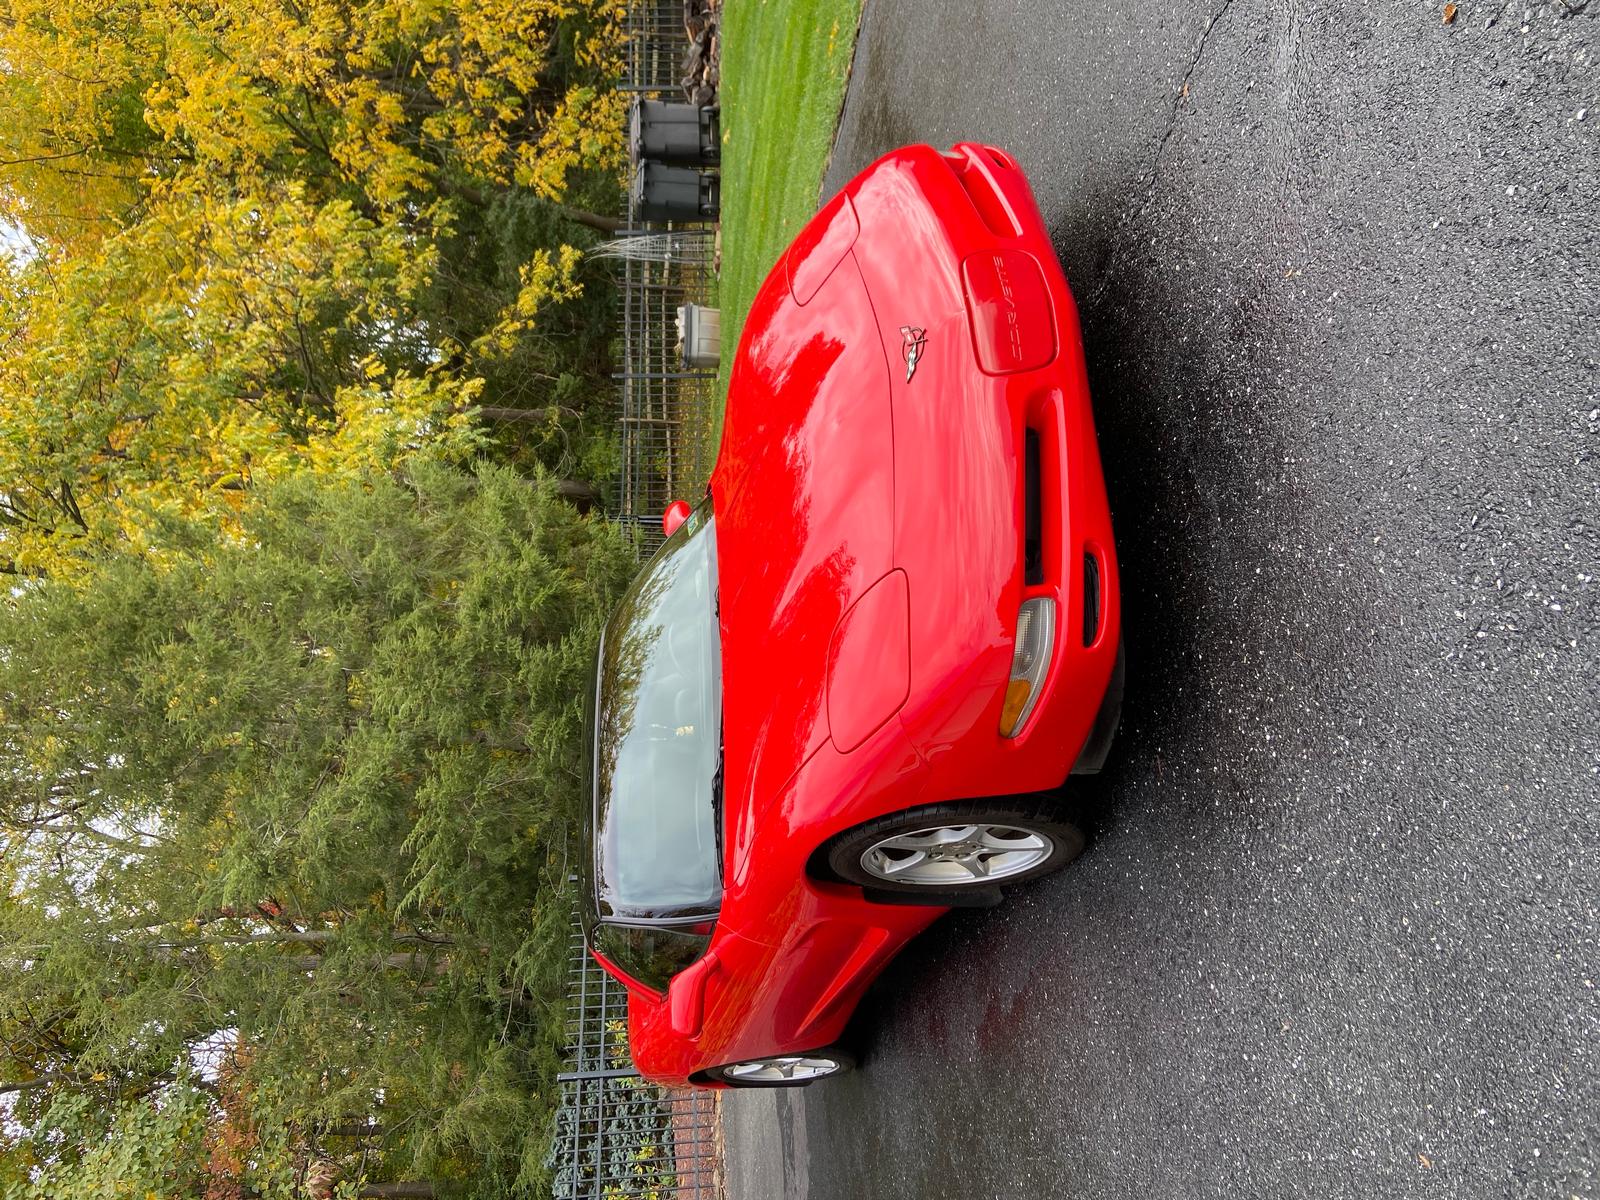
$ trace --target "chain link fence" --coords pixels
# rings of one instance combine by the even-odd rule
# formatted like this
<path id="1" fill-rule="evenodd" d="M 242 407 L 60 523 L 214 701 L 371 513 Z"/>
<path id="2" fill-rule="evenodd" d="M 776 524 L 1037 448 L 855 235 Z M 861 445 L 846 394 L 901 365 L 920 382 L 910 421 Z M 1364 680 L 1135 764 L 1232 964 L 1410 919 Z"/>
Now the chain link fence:
<path id="1" fill-rule="evenodd" d="M 559 1076 L 560 1097 L 550 1155 L 555 1200 L 723 1200 L 716 1095 L 712 1091 L 662 1088 L 639 1077 L 627 1054 L 627 992 L 588 953 L 575 920 L 570 949 L 566 1069 Z M 711 468 L 703 450 L 703 432 L 714 420 L 717 371 L 685 367 L 677 324 L 681 306 L 706 303 L 715 293 L 715 237 L 712 222 L 653 225 L 640 221 L 630 188 L 626 230 L 596 253 L 617 271 L 620 362 L 616 373 L 621 464 L 609 515 L 630 534 L 642 561 L 662 543 L 661 516 L 671 499 L 694 498 Z M 696 0 L 635 0 L 625 18 L 628 37 L 626 91 L 643 96 L 680 92 L 697 37 L 703 62 L 707 20 L 715 23 L 717 11 Z M 691 98 L 704 103 L 704 71 L 698 91 Z"/>
<path id="2" fill-rule="evenodd" d="M 704 460 L 700 431 L 710 422 L 717 377 L 717 370 L 685 366 L 679 343 L 678 313 L 685 305 L 705 303 L 713 290 L 710 264 L 668 255 L 659 260 L 629 259 L 622 264 L 620 295 L 623 361 L 617 376 L 620 389 L 619 424 L 622 470 L 618 493 L 619 517 L 633 530 L 641 559 L 654 552 L 661 542 L 660 516 L 675 498 L 694 499 L 712 465 Z"/>
<path id="3" fill-rule="evenodd" d="M 628 5 L 624 20 L 627 41 L 624 91 L 643 94 L 673 92 L 679 88 L 688 44 L 685 22 L 686 6 L 683 0 L 635 0 Z"/>
<path id="4" fill-rule="evenodd" d="M 627 992 L 589 956 L 575 921 L 571 947 L 570 981 L 566 1034 L 569 1050 L 568 1069 L 557 1078 L 561 1089 L 553 1148 L 553 1194 L 556 1200 L 718 1200 L 723 1196 L 719 1154 L 716 1093 L 703 1090 L 661 1088 L 639 1077 L 627 1056 Z"/>
<path id="5" fill-rule="evenodd" d="M 660 516 L 669 502 L 679 498 L 694 499 L 709 473 L 706 432 L 715 424 L 717 370 L 685 366 L 678 324 L 679 309 L 689 304 L 706 304 L 716 294 L 714 221 L 655 224 L 642 221 L 631 187 L 625 215 L 628 228 L 598 254 L 613 262 L 618 284 L 620 363 L 616 374 L 621 463 L 611 514 L 633 537 L 642 560 L 661 544 Z M 718 58 L 719 9 L 700 0 L 636 0 L 627 11 L 628 48 L 626 90 L 641 97 L 704 101 L 705 60 Z M 701 47 L 712 45 L 710 56 Z"/>

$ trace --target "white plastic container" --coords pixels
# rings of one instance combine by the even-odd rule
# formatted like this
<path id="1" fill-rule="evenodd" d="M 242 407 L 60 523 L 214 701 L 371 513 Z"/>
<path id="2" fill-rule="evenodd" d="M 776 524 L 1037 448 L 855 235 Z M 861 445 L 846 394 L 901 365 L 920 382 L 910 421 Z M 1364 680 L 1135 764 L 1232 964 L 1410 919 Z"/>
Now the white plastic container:
<path id="1" fill-rule="evenodd" d="M 676 323 L 683 364 L 690 368 L 714 368 L 720 365 L 720 309 L 690 304 L 678 308 Z"/>

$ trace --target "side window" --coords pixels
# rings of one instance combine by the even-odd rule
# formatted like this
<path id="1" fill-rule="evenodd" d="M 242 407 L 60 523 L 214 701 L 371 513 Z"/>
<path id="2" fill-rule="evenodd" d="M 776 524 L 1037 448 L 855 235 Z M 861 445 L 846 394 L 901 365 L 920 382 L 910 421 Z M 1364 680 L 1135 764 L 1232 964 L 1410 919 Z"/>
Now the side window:
<path id="1" fill-rule="evenodd" d="M 689 928 L 646 927 L 601 924 L 596 931 L 596 948 L 608 959 L 637 981 L 659 992 L 665 992 L 671 977 L 696 961 L 709 946 L 711 926 L 707 923 Z"/>

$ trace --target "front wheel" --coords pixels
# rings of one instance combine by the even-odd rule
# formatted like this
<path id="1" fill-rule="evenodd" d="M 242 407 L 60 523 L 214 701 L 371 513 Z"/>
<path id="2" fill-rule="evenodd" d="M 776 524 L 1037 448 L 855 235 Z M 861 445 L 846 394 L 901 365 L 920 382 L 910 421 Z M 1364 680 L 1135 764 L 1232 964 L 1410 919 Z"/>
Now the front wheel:
<path id="1" fill-rule="evenodd" d="M 838 878 L 876 891 L 956 893 L 1031 880 L 1067 865 L 1081 853 L 1086 841 L 1080 829 L 1060 817 L 1050 799 L 1013 797 L 990 801 L 926 805 L 872 821 L 838 836 L 826 849 L 827 866 Z"/>
<path id="2" fill-rule="evenodd" d="M 713 1068 L 705 1072 L 706 1079 L 736 1087 L 793 1087 L 802 1086 L 850 1071 L 855 1065 L 854 1057 L 835 1046 L 793 1055 L 781 1055 L 744 1061 Z"/>

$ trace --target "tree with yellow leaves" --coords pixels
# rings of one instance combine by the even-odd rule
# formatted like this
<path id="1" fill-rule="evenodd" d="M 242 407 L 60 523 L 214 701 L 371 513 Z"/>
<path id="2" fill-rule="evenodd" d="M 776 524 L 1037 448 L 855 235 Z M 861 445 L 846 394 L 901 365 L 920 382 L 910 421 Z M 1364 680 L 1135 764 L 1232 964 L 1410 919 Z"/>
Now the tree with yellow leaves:
<path id="1" fill-rule="evenodd" d="M 0 572 L 58 574 L 107 551 L 143 549 L 142 531 L 163 514 L 211 512 L 226 522 L 251 481 L 304 469 L 339 476 L 392 466 L 423 447 L 456 456 L 482 449 L 486 434 L 472 418 L 479 405 L 581 417 L 605 386 L 604 284 L 583 265 L 581 207 L 614 203 L 622 155 L 619 5 L 602 0 L 0 0 L 0 220 L 24 233 L 30 248 L 0 268 Z M 530 448 L 550 466 L 573 468 L 572 435 L 567 430 Z"/>

